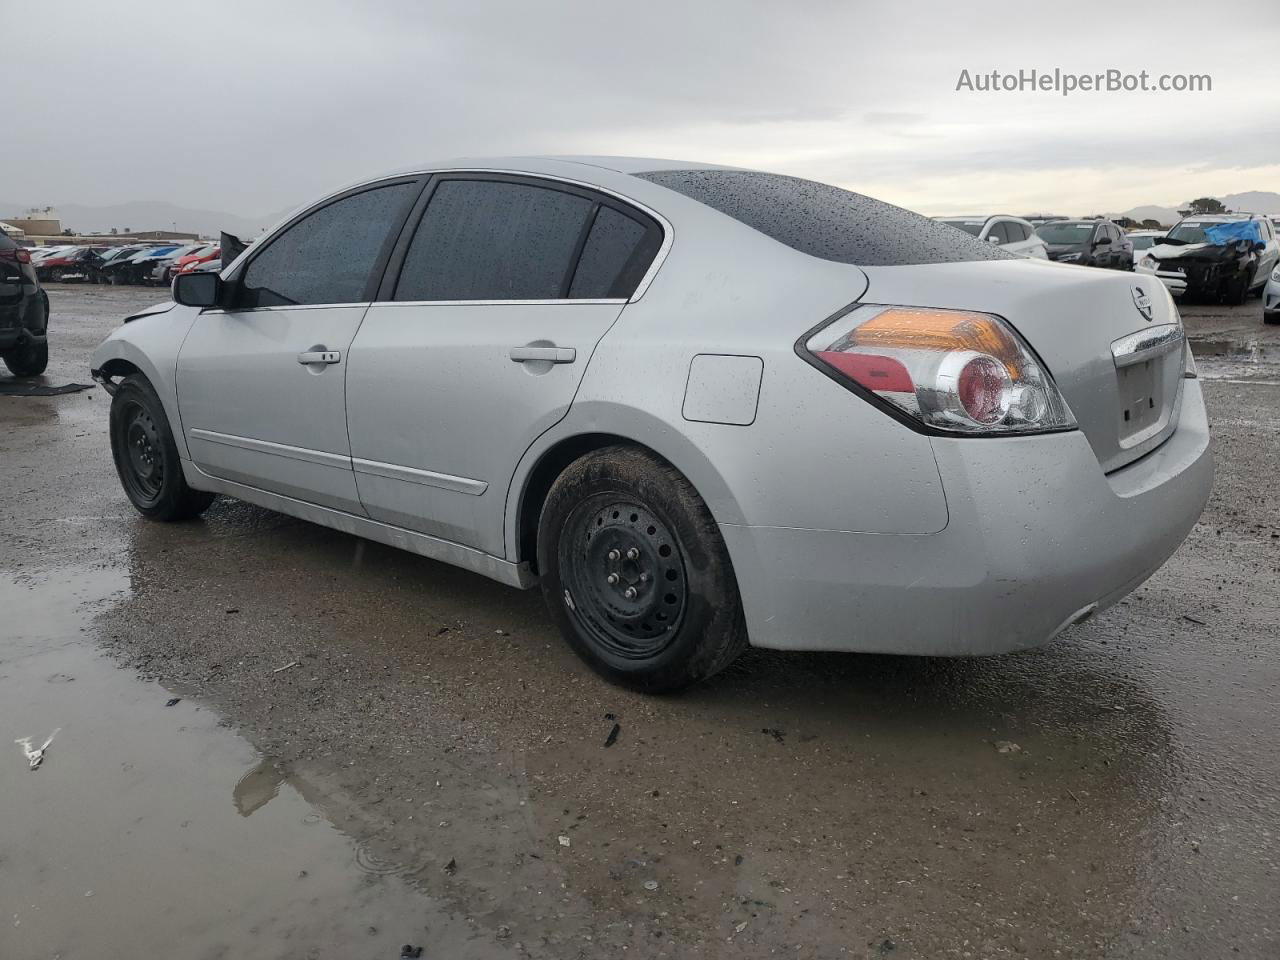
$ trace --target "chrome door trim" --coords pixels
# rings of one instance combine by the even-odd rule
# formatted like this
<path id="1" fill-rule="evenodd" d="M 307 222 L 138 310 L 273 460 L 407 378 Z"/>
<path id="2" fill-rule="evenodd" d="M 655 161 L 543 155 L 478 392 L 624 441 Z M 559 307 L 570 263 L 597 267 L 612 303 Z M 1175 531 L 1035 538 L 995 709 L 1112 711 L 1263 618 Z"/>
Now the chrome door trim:
<path id="1" fill-rule="evenodd" d="M 356 473 L 440 488 L 473 496 L 480 496 L 487 490 L 488 482 L 425 470 L 359 458 L 352 458 L 351 463 Z"/>
<path id="2" fill-rule="evenodd" d="M 1116 367 L 1120 368 L 1146 361 L 1181 347 L 1184 341 L 1184 333 L 1180 324 L 1170 323 L 1152 327 L 1112 341 L 1111 350 Z"/>
<path id="3" fill-rule="evenodd" d="M 239 436 L 225 434 L 198 428 L 191 428 L 188 432 L 188 440 L 199 440 L 265 454 L 348 470 L 352 467 L 351 458 L 343 455 Z"/>

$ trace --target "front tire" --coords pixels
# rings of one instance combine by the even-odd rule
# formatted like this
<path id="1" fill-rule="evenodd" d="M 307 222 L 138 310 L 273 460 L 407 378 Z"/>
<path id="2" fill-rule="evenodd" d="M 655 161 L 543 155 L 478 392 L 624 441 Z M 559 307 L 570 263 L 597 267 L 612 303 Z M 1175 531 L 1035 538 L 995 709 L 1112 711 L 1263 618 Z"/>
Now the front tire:
<path id="1" fill-rule="evenodd" d="M 1264 324 L 1271 325 L 1280 325 L 1280 311 L 1273 311 L 1271 312 L 1264 312 L 1263 317 Z"/>
<path id="2" fill-rule="evenodd" d="M 39 341 L 29 341 L 2 354 L 5 365 L 15 377 L 28 377 L 39 376 L 46 370 L 48 362 L 48 343 L 46 338 Z"/>
<path id="3" fill-rule="evenodd" d="M 708 508 L 685 477 L 658 456 L 636 448 L 615 445 L 589 454 L 572 463 L 553 484 L 540 516 L 537 553 L 543 596 L 552 617 L 570 646 L 596 671 L 612 682 L 650 693 L 675 691 L 710 677 L 730 664 L 748 645 L 744 617 L 730 558 Z"/>
<path id="4" fill-rule="evenodd" d="M 121 383 L 112 399 L 110 415 L 110 436 L 113 457 L 120 480 L 127 497 L 139 512 L 151 520 L 174 521 L 193 518 L 201 514 L 214 499 L 214 494 L 193 489 L 186 483 L 176 445 L 161 401 L 151 384 L 141 375 L 132 375 Z"/>

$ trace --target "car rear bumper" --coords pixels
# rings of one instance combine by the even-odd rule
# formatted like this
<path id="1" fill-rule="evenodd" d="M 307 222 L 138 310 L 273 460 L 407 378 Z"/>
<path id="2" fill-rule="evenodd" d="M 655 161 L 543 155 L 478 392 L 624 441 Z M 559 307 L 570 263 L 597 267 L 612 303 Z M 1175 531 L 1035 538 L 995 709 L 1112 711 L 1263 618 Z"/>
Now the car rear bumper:
<path id="1" fill-rule="evenodd" d="M 946 529 L 930 535 L 891 535 L 721 524 L 737 575 L 752 645 L 788 649 L 860 651 L 925 655 L 974 655 L 999 653 L 1043 644 L 1067 626 L 1115 603 L 1149 577 L 1180 545 L 1200 515 L 1213 484 L 1213 467 L 1206 413 L 1198 380 L 1186 381 L 1178 429 L 1164 444 L 1138 461 L 1104 476 L 1084 435 L 1079 432 L 1013 439 L 946 439 L 933 441 L 950 513 Z"/>

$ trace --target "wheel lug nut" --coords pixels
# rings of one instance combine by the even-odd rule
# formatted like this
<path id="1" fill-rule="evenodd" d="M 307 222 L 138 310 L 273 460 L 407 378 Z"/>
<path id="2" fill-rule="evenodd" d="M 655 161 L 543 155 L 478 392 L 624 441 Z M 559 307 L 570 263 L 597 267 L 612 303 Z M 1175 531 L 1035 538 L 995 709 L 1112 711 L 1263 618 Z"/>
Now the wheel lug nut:
<path id="1" fill-rule="evenodd" d="M 639 576 L 640 582 L 647 582 L 649 579 L 649 575 L 645 572 L 641 572 Z"/>
<path id="2" fill-rule="evenodd" d="M 607 556 L 610 561 L 616 561 L 620 559 L 620 552 L 616 549 L 612 549 L 608 552 Z"/>
<path id="3" fill-rule="evenodd" d="M 627 554 L 628 559 L 635 560 L 639 557 L 639 553 L 638 548 L 634 547 L 628 549 Z"/>
<path id="4" fill-rule="evenodd" d="M 619 579 L 619 575 L 615 573 L 611 573 L 607 576 L 606 580 L 608 584 L 612 585 L 617 583 Z"/>
<path id="5" fill-rule="evenodd" d="M 633 587 L 628 587 L 624 592 L 624 597 L 627 599 L 633 599 L 636 597 L 637 593 L 636 589 Z"/>

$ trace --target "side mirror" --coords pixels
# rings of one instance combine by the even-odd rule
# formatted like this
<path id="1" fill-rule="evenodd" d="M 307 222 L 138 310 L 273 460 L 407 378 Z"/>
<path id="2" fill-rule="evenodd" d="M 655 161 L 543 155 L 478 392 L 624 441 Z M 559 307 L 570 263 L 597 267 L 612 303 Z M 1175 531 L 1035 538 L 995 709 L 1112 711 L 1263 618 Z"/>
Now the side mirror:
<path id="1" fill-rule="evenodd" d="M 1113 242 L 1109 236 L 1101 236 L 1095 241 L 1095 245 L 1100 246 L 1105 245 L 1109 245 Z"/>
<path id="2" fill-rule="evenodd" d="M 1002 242 L 999 237 L 993 234 L 987 237 L 987 242 L 998 245 Z"/>
<path id="3" fill-rule="evenodd" d="M 216 273 L 183 273 L 174 277 L 172 288 L 172 296 L 175 302 L 181 305 L 203 308 L 218 306 L 222 297 L 223 287 L 221 279 Z"/>
<path id="4" fill-rule="evenodd" d="M 1253 248 L 1254 252 L 1261 252 L 1266 249 L 1266 243 L 1259 241 L 1254 243 Z"/>

